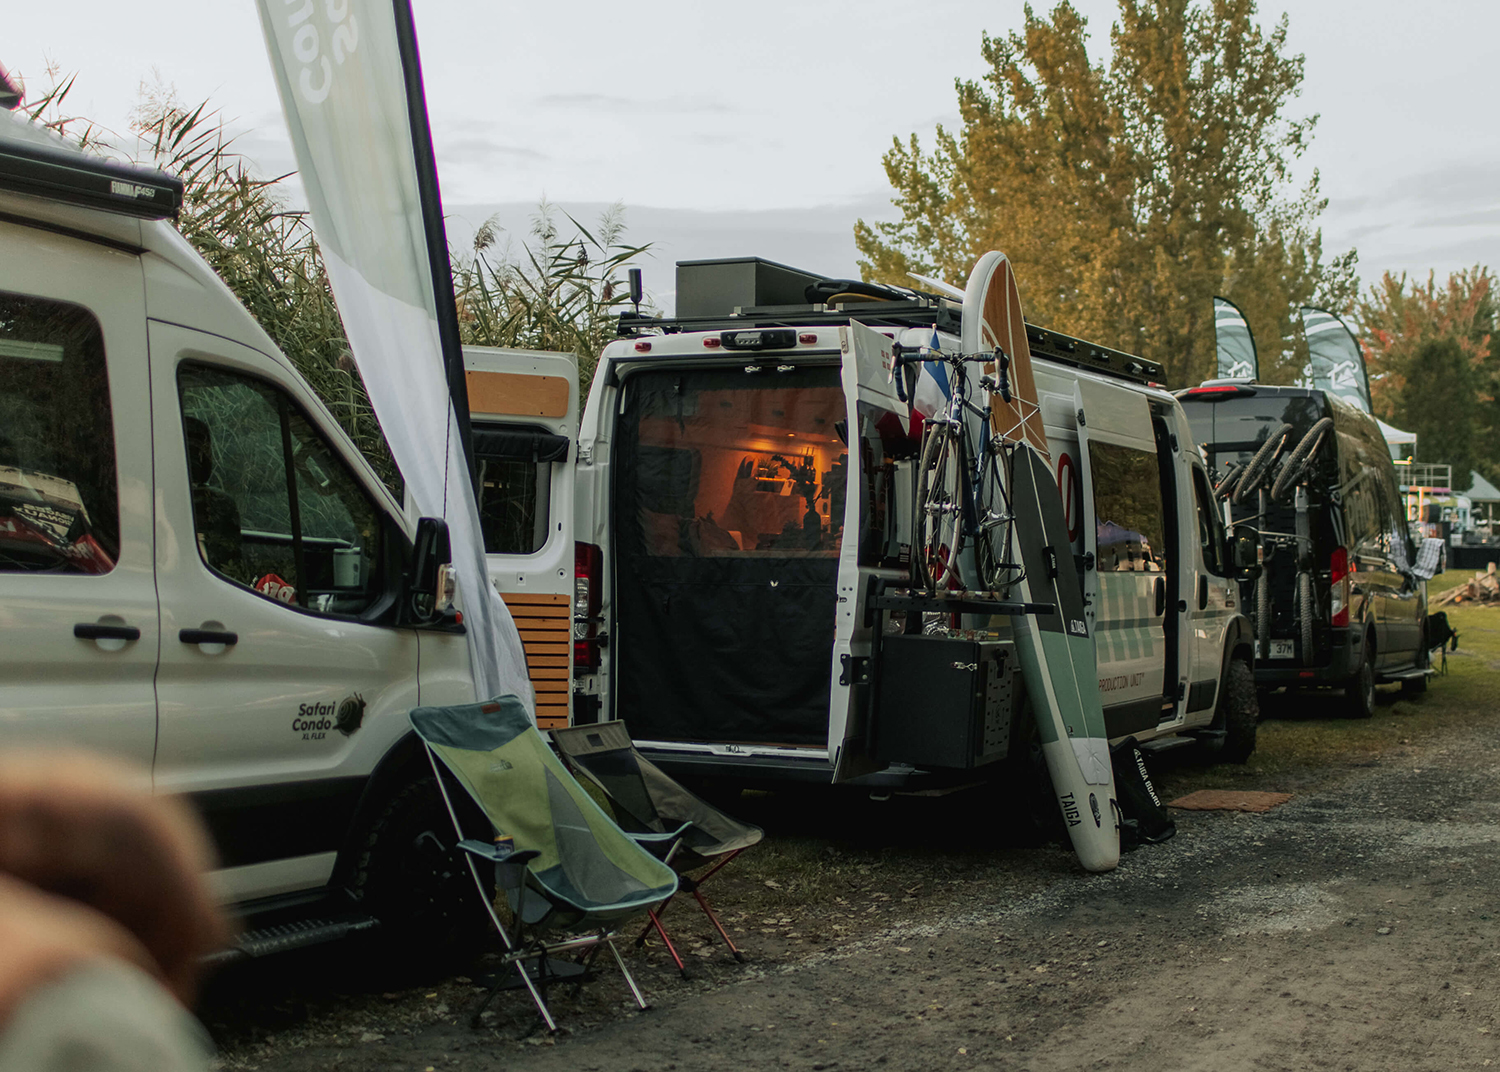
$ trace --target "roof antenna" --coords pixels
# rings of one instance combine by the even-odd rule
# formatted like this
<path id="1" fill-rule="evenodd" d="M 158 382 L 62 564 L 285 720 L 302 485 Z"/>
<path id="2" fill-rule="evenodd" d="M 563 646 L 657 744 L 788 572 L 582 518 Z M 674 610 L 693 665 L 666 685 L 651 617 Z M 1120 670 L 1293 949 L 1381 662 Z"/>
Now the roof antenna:
<path id="1" fill-rule="evenodd" d="M 634 306 L 634 315 L 639 318 L 639 307 L 643 296 L 642 285 L 642 270 L 638 268 L 629 268 L 628 273 L 630 299 Z"/>

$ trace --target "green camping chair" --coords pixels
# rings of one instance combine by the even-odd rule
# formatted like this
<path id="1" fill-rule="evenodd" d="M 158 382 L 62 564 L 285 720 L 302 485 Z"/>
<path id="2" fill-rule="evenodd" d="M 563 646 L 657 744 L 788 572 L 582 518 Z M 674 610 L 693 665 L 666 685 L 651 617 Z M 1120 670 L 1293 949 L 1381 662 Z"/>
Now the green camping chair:
<path id="1" fill-rule="evenodd" d="M 515 985 L 507 970 L 514 966 L 549 1032 L 557 1029 L 546 1003 L 546 986 L 563 979 L 579 983 L 601 946 L 608 947 L 641 1009 L 648 1006 L 613 942 L 615 925 L 653 910 L 674 894 L 679 883 L 673 870 L 619 828 L 562 765 L 531 722 L 521 701 L 509 695 L 487 702 L 448 707 L 422 707 L 409 712 L 410 722 L 425 745 L 472 874 L 506 949 L 497 981 L 470 1018 L 474 1025 L 500 988 Z M 439 762 L 485 812 L 497 837 L 480 839 L 467 837 Z M 502 921 L 481 877 L 479 860 L 493 863 L 497 887 L 504 891 L 513 921 L 509 929 Z M 576 965 L 548 960 L 550 956 L 566 952 L 581 957 Z M 647 840 L 676 840 L 680 830 Z"/>
<path id="2" fill-rule="evenodd" d="M 609 799 L 617 821 L 632 837 L 650 839 L 645 845 L 664 859 L 679 875 L 681 891 L 690 892 L 738 962 L 745 960 L 702 893 L 702 885 L 741 852 L 759 842 L 764 834 L 760 828 L 735 820 L 686 789 L 637 752 L 623 720 L 551 730 L 552 739 L 569 764 L 600 789 Z M 654 927 L 684 978 L 687 969 L 660 920 L 667 904 L 648 912 L 650 923 L 635 943 L 640 945 Z M 709 869 L 695 877 L 687 873 L 705 867 Z M 681 836 L 672 842 L 673 829 Z"/>

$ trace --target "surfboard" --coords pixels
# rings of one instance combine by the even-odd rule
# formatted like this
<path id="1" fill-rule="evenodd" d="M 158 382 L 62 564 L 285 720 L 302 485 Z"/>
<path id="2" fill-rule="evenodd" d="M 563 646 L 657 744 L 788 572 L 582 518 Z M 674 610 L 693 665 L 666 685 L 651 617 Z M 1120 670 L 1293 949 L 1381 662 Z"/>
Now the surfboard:
<path id="1" fill-rule="evenodd" d="M 1109 871 L 1119 864 L 1119 835 L 1112 768 L 1097 678 L 1095 654 L 1042 422 L 1017 284 L 1012 267 L 1004 255 L 993 250 L 981 257 L 968 280 L 963 303 L 962 341 L 966 355 L 999 346 L 1010 358 L 1011 401 L 993 394 L 990 417 L 993 431 L 1015 444 L 1009 476 L 1016 542 L 1024 570 L 1016 595 L 1024 602 L 1050 603 L 1055 609 L 1048 615 L 1013 615 L 1012 628 L 1024 681 L 1037 719 L 1043 753 L 1074 851 L 1085 870 Z"/>

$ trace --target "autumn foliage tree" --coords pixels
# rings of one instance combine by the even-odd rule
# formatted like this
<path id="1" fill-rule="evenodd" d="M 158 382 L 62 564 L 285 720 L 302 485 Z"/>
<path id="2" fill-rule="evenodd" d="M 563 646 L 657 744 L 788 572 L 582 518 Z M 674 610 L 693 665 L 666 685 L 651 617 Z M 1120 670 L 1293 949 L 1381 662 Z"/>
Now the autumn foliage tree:
<path id="1" fill-rule="evenodd" d="M 1316 218 L 1324 207 L 1316 175 L 1298 191 L 1292 185 L 1294 163 L 1306 149 L 1317 117 L 1286 118 L 1303 76 L 1303 58 L 1286 55 L 1286 18 L 1267 34 L 1256 24 L 1254 0 L 1121 0 L 1107 67 L 1090 59 L 1086 20 L 1066 1 L 1043 19 L 1027 6 L 1022 30 L 981 41 L 988 70 L 980 82 L 957 82 L 961 130 L 938 129 L 934 150 L 926 153 L 915 135 L 895 143 L 883 160 L 902 218 L 892 223 L 858 221 L 855 236 L 866 278 L 909 284 L 908 271 L 933 274 L 961 285 L 979 253 L 996 247 L 1013 259 L 1029 320 L 1162 360 L 1176 384 L 1212 376 L 1215 353 L 1211 299 L 1215 293 L 1231 297 L 1246 313 L 1261 347 L 1263 379 L 1290 381 L 1301 368 L 1296 306 L 1306 303 L 1345 308 L 1356 292 L 1353 251 L 1325 262 Z"/>
<path id="2" fill-rule="evenodd" d="M 1376 415 L 1417 435 L 1420 458 L 1453 465 L 1455 482 L 1466 488 L 1471 467 L 1492 478 L 1500 475 L 1500 357 L 1496 347 L 1496 279 L 1490 269 L 1478 265 L 1453 273 L 1441 285 L 1431 272 L 1424 283 L 1388 272 L 1362 296 L 1356 306 Z"/>

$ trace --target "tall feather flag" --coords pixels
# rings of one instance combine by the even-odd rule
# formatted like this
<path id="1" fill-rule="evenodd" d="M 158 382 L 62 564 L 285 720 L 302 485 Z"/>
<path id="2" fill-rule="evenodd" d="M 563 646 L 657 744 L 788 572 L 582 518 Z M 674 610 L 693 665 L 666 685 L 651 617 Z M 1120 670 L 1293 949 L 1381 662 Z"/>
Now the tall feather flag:
<path id="1" fill-rule="evenodd" d="M 1372 412 L 1369 382 L 1362 351 L 1355 335 L 1337 315 L 1319 308 L 1302 306 L 1300 312 L 1309 353 L 1308 375 L 1313 387 L 1326 391 L 1366 413 Z"/>
<path id="2" fill-rule="evenodd" d="M 535 711 L 520 638 L 510 614 L 490 584 L 471 477 L 467 403 L 457 319 L 410 0 L 256 0 L 263 31 L 330 284 L 373 407 L 418 513 L 448 520 L 478 698 L 514 693 Z"/>
<path id="3" fill-rule="evenodd" d="M 1258 357 L 1253 335 L 1241 310 L 1230 300 L 1217 296 L 1213 298 L 1214 320 L 1217 348 L 1218 378 L 1254 380 L 1258 378 Z"/>

